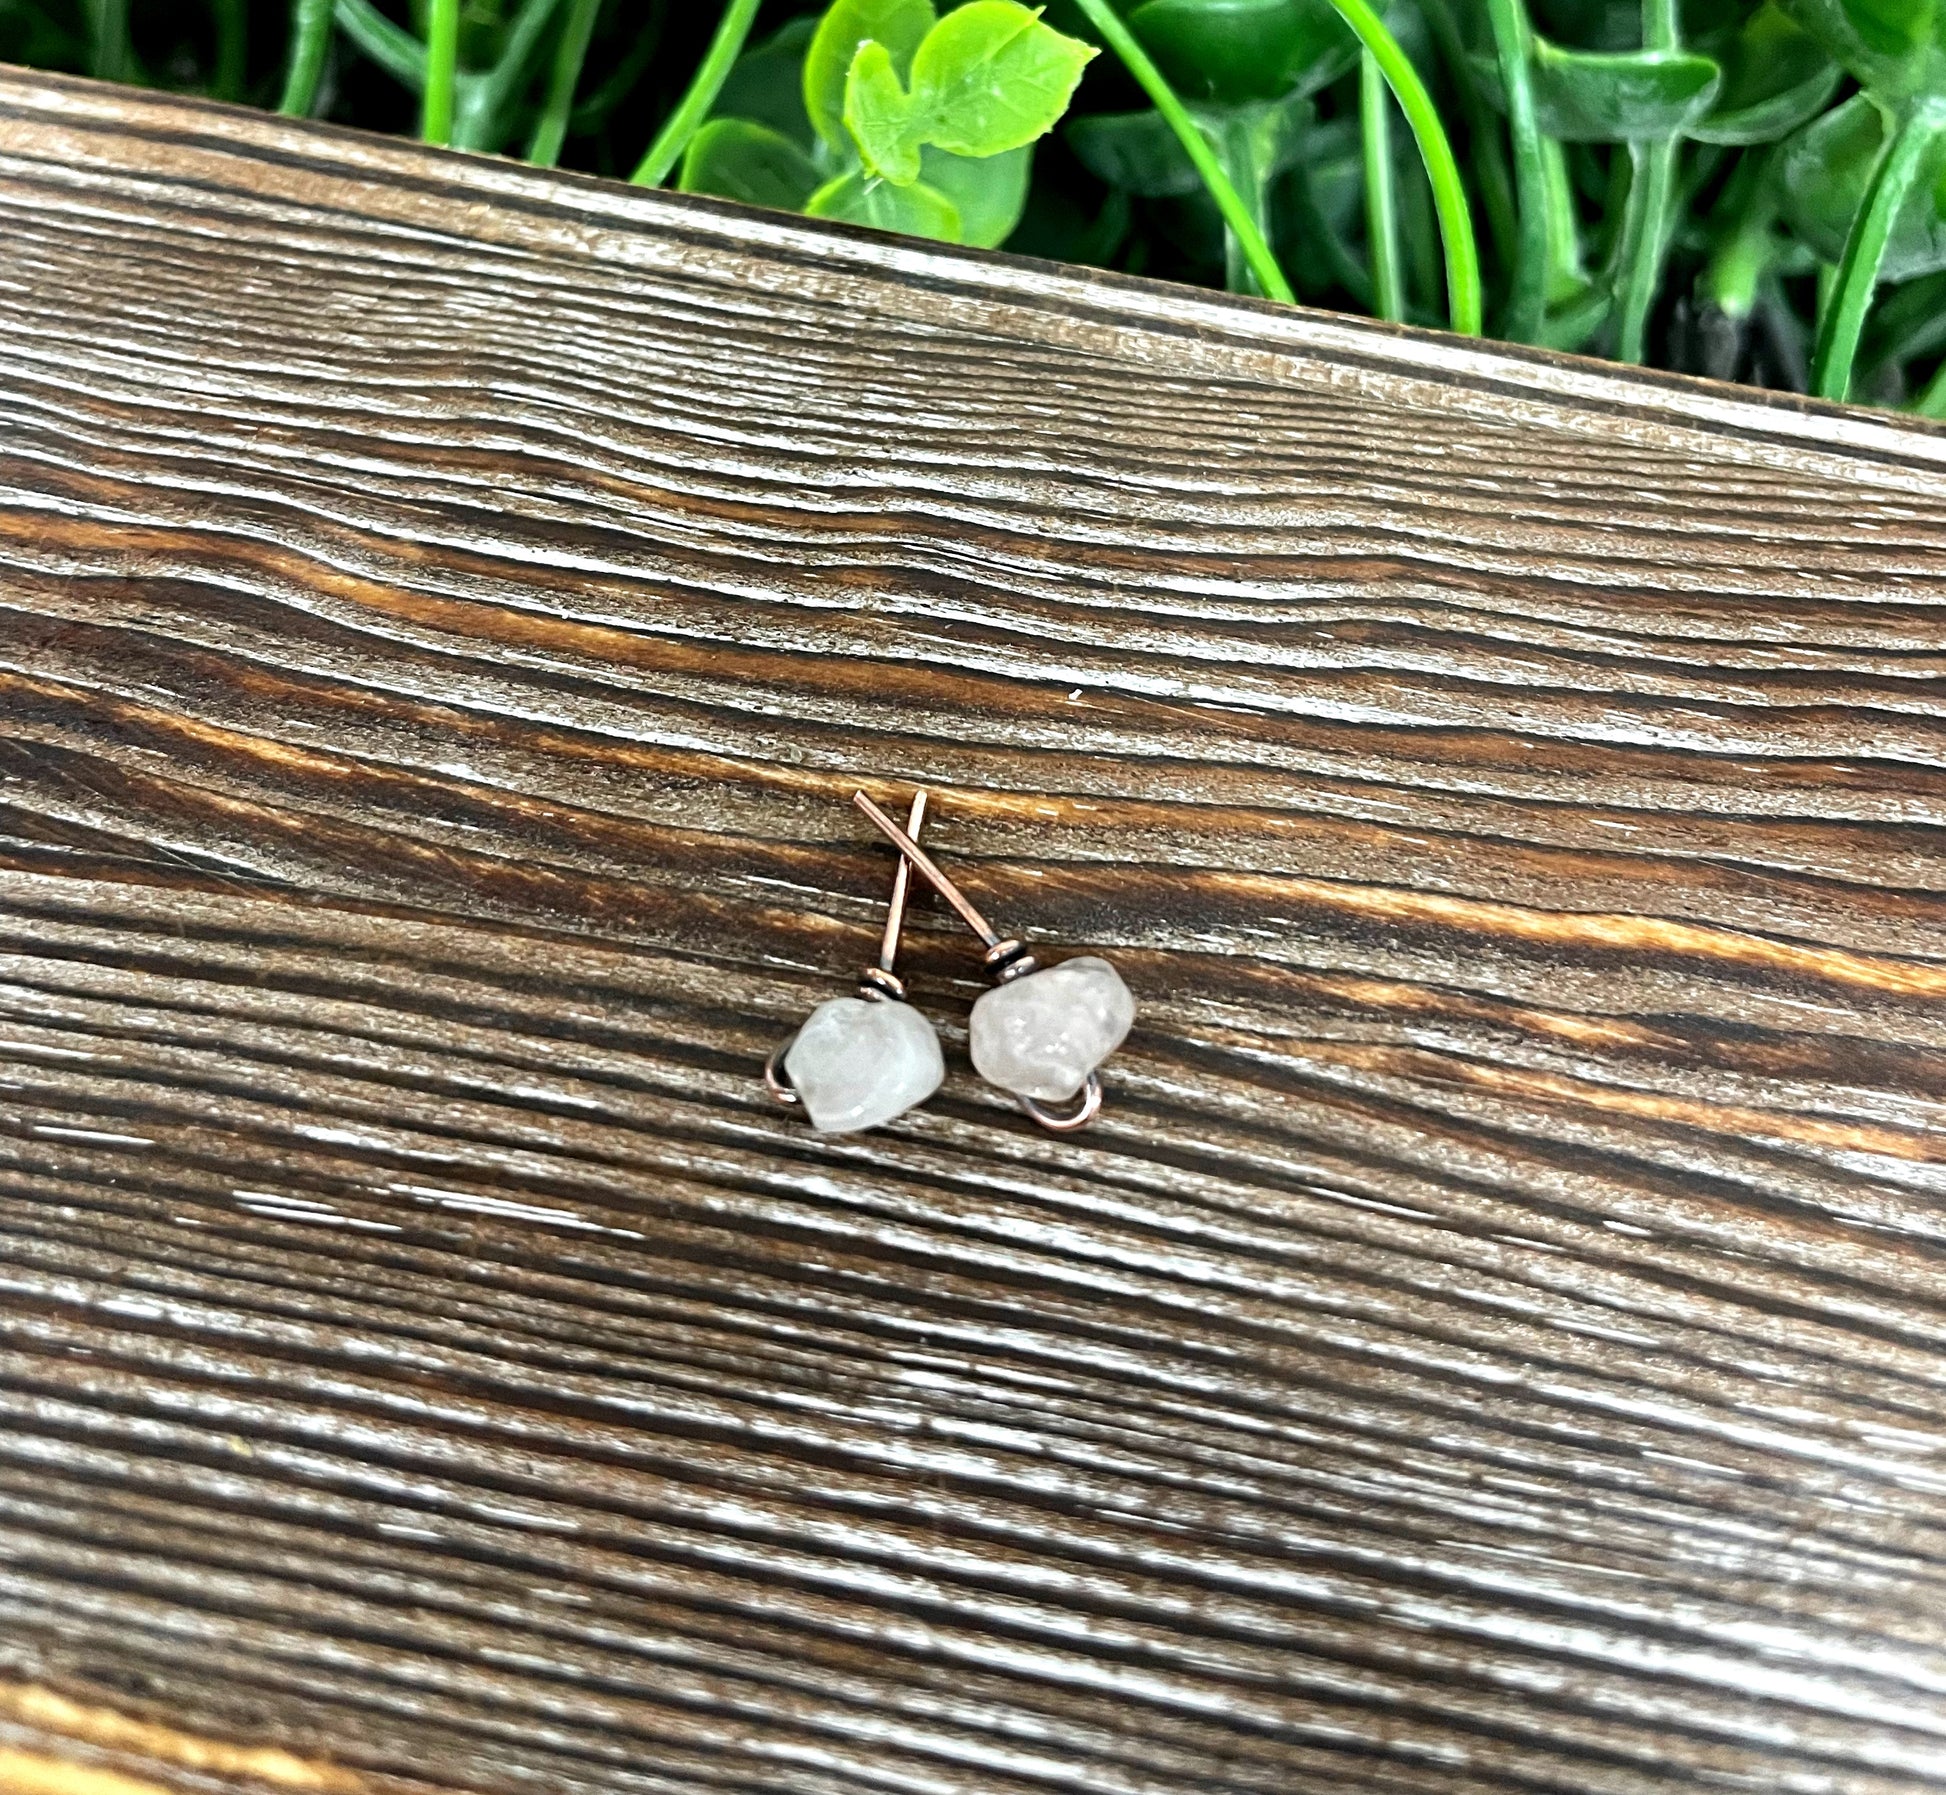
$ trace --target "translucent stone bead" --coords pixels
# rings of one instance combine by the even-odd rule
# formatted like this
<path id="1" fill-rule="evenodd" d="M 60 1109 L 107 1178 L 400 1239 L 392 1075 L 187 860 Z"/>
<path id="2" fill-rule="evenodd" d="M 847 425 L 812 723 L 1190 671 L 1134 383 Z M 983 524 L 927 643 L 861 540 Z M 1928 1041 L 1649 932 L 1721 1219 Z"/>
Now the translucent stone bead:
<path id="1" fill-rule="evenodd" d="M 973 1006 L 970 1028 L 970 1052 L 976 1070 L 989 1081 L 1013 1093 L 1047 1104 L 1075 1097 L 1093 1071 L 1119 1047 L 1129 1032 L 1135 1016 L 1134 999 L 1115 968 L 1105 959 L 1085 955 L 1007 982 L 983 994 Z"/>
<path id="2" fill-rule="evenodd" d="M 883 1125 L 930 1097 L 944 1080 L 945 1066 L 936 1033 L 928 1020 L 908 1003 L 844 997 L 821 1003 L 808 1017 L 784 1056 L 783 1067 L 814 1129 L 825 1132 L 854 1132 Z"/>

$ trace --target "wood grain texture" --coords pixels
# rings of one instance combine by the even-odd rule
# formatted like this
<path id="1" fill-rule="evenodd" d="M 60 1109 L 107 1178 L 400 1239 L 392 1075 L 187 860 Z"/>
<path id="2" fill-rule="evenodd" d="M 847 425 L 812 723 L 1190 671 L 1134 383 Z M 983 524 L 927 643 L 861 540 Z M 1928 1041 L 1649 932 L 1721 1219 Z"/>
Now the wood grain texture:
<path id="1" fill-rule="evenodd" d="M 1875 416 L 832 229 L 80 83 L 0 77 L 0 1789 L 69 1795 L 314 1788 L 332 1795 L 1223 1795 L 1923 1791 L 1946 1774 L 1946 436 Z M 956 1065 L 938 1102 L 879 1135 L 822 1141 L 763 1101 L 763 1054 L 869 956 L 889 866 L 844 798 L 934 789 L 933 842 L 995 915 L 1044 944 L 1113 954 L 1144 1004 L 1098 1129 L 1041 1137 L 962 1069 L 975 957 L 935 904 L 920 905 L 907 965 Z"/>

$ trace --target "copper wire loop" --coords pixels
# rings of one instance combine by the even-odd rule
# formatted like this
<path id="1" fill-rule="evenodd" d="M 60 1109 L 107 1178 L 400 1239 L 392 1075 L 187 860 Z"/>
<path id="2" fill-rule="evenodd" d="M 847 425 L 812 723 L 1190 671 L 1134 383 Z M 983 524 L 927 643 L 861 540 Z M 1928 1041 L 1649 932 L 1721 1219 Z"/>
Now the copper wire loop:
<path id="1" fill-rule="evenodd" d="M 798 1106 L 802 1101 L 789 1081 L 783 1062 L 796 1037 L 795 1033 L 775 1048 L 766 1060 L 764 1070 L 764 1082 L 771 1099 L 788 1106 Z"/>
<path id="2" fill-rule="evenodd" d="M 1048 1110 L 1033 1099 L 1016 1095 L 1017 1104 L 1043 1128 L 1053 1133 L 1072 1133 L 1087 1127 L 1100 1112 L 1104 1099 L 1098 1075 L 1091 1071 L 1079 1095 L 1077 1107 L 1072 1112 L 1064 1114 Z"/>

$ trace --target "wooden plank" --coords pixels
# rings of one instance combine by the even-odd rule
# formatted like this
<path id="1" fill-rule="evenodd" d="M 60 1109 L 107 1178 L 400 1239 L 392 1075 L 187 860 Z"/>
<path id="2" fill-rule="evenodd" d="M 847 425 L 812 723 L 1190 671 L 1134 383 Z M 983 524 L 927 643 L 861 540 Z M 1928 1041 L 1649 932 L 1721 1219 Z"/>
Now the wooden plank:
<path id="1" fill-rule="evenodd" d="M 1946 438 L 1895 419 L 761 216 L 155 97 L 12 74 L 0 91 L 0 1789 L 107 1795 L 197 1789 L 1169 1795 L 1192 1791 L 1920 1791 L 1946 1771 L 1942 813 Z M 881 1134 L 821 1141 L 762 1099 L 762 1055 L 869 954 L 889 865 L 844 802 L 857 781 L 890 797 L 927 783 L 940 853 L 1036 942 L 1112 953 L 1144 1005 L 1100 1127 L 1071 1141 L 1039 1136 L 960 1065 L 975 959 L 937 906 L 920 907 L 908 964 L 956 1062 L 939 1101 Z"/>

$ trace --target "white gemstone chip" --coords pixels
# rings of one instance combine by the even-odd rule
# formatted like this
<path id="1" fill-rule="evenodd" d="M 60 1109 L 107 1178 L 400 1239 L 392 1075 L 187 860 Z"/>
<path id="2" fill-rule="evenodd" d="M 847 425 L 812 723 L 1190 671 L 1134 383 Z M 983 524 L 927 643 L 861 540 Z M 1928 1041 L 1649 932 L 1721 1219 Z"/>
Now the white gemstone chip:
<path id="1" fill-rule="evenodd" d="M 943 1082 L 946 1066 L 932 1023 L 908 1003 L 845 997 L 826 1001 L 811 1013 L 786 1052 L 782 1065 L 814 1128 L 823 1132 L 853 1132 L 880 1126 L 930 1097 Z"/>
<path id="2" fill-rule="evenodd" d="M 970 1028 L 970 1052 L 976 1070 L 989 1081 L 1013 1093 L 1042 1102 L 1063 1102 L 1079 1093 L 1091 1073 L 1119 1047 L 1131 1029 L 1136 1011 L 1133 997 L 1114 967 L 1105 959 L 1085 955 L 1004 983 L 983 994 L 973 1006 Z"/>

